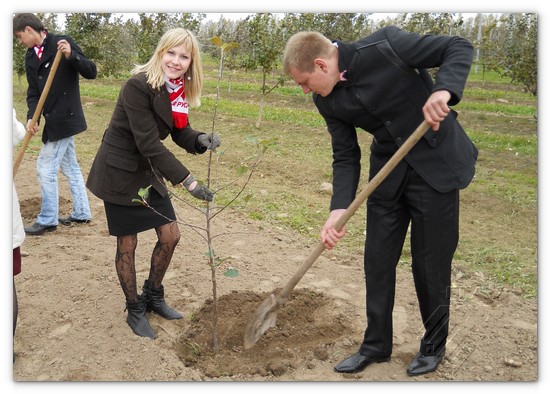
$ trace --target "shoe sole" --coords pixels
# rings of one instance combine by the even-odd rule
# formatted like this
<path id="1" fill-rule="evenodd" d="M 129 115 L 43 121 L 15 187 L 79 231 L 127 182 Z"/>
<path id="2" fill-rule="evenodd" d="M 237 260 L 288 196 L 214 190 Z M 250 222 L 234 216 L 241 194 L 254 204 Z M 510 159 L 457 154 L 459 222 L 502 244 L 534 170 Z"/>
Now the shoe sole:
<path id="1" fill-rule="evenodd" d="M 375 363 L 379 363 L 388 362 L 391 360 L 391 355 L 390 357 L 374 360 L 371 362 L 365 365 L 362 369 L 358 370 L 351 371 L 347 371 L 337 370 L 334 366 L 333 370 L 338 373 L 360 373 L 370 365 Z"/>
<path id="2" fill-rule="evenodd" d="M 407 371 L 407 375 L 412 377 L 417 376 L 418 376 L 433 372 L 436 370 L 437 370 L 437 365 L 435 368 L 421 372 L 417 373 L 411 373 L 408 369 Z"/>
<path id="3" fill-rule="evenodd" d="M 91 222 L 91 220 L 77 220 L 63 221 L 59 220 L 59 223 L 65 225 L 65 226 L 69 226 L 74 223 L 77 224 L 87 224 Z"/>
<path id="4" fill-rule="evenodd" d="M 43 231 L 39 232 L 29 232 L 25 231 L 25 234 L 28 235 L 35 236 L 42 235 L 46 232 L 51 232 L 56 230 L 57 228 L 57 226 L 53 227 L 49 227 L 44 229 Z"/>
<path id="5" fill-rule="evenodd" d="M 414 373 L 410 372 L 407 368 L 407 375 L 412 377 L 414 376 L 418 376 L 433 372 L 437 370 L 439 366 L 443 361 L 445 356 L 445 354 L 444 352 L 441 356 L 440 360 L 439 360 L 434 368 L 429 370 L 423 371 L 418 373 Z"/>

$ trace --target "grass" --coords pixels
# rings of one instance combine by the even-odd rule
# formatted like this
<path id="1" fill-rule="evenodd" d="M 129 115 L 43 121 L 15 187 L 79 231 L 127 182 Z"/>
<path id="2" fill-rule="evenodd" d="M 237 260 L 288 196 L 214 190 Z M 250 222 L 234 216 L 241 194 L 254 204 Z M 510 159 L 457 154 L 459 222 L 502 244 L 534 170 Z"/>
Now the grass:
<path id="1" fill-rule="evenodd" d="M 535 98 L 521 91 L 511 90 L 503 90 L 491 88 L 492 89 L 483 88 L 482 86 L 476 85 L 472 82 L 470 82 L 471 87 L 466 89 L 464 95 L 471 100 L 500 100 L 500 104 L 505 103 L 505 101 L 519 102 L 533 104 L 537 101 Z"/>
<path id="2" fill-rule="evenodd" d="M 490 150 L 492 149 L 497 150 L 505 150 L 513 152 L 516 155 L 526 155 L 532 157 L 537 156 L 538 148 L 537 139 L 536 135 L 532 136 L 516 135 L 501 134 L 479 131 L 471 131 L 468 133 L 478 148 Z"/>
<path id="3" fill-rule="evenodd" d="M 318 113 L 311 110 L 306 110 L 298 108 L 282 108 L 269 106 L 264 108 L 262 119 L 269 121 L 274 121 L 290 125 L 299 123 L 307 127 L 320 127 L 324 125 L 323 121 L 320 117 Z M 259 114 L 260 104 L 257 102 L 249 99 L 249 101 L 232 98 L 218 101 L 218 113 L 222 115 L 235 116 L 250 119 L 257 119 Z M 215 98 L 203 98 L 201 101 L 201 107 L 197 110 L 204 113 L 213 113 L 215 102 Z"/>
<path id="4" fill-rule="evenodd" d="M 475 72 L 475 64 L 473 64 L 468 78 L 469 82 L 494 83 L 504 86 L 510 86 L 510 79 L 501 75 L 497 72 L 492 70 L 483 72 L 483 69 L 481 65 L 478 68 L 478 73 Z"/>
<path id="5" fill-rule="evenodd" d="M 471 73 L 462 102 L 457 107 L 459 119 L 480 151 L 475 178 L 470 186 L 461 192 L 461 237 L 454 264 L 455 269 L 485 278 L 487 286 L 514 288 L 531 298 L 537 295 L 537 161 L 538 149 L 536 113 L 537 100 L 494 73 L 486 73 L 484 78 Z M 260 129 L 254 127 L 259 111 L 261 74 L 257 73 L 225 72 L 215 128 L 222 138 L 214 174 L 218 203 L 222 204 L 229 201 L 245 180 L 245 175 L 238 176 L 239 167 L 250 165 L 256 148 L 247 142 L 249 135 L 261 140 L 276 138 L 277 144 L 269 148 L 242 196 L 234 204 L 234 209 L 254 220 L 270 222 L 299 232 L 313 243 L 317 241 L 320 229 L 327 217 L 330 195 L 320 191 L 320 184 L 331 181 L 332 154 L 329 134 L 309 95 L 305 97 L 298 87 L 289 82 L 268 95 Z M 82 81 L 81 85 L 89 131 L 78 135 L 77 149 L 84 171 L 88 170 L 110 117 L 123 80 Z M 205 59 L 205 83 L 201 108 L 191 108 L 191 121 L 194 128 L 207 132 L 212 130 L 212 117 L 217 89 L 217 65 L 215 61 Z M 339 246 L 342 250 L 361 252 L 363 248 L 365 212 L 363 207 L 348 221 L 348 235 Z M 206 159 L 177 153 L 181 160 L 200 180 L 206 177 Z M 368 133 L 359 130 L 359 140 L 364 152 L 361 185 L 365 185 L 368 168 L 367 156 L 371 138 Z M 19 115 L 26 113 L 24 87 L 17 90 L 18 80 L 14 76 L 14 104 Z M 39 138 L 33 138 L 26 154 L 36 155 L 41 145 Z M 404 268 L 411 257 L 406 245 L 402 258 Z M 172 148 L 172 142 L 166 139 L 165 144 Z M 236 185 L 224 188 L 236 180 Z"/>
<path id="6" fill-rule="evenodd" d="M 464 102 L 460 104 L 460 110 L 473 111 L 488 113 L 494 113 L 499 115 L 512 116 L 529 116 L 533 117 L 536 113 L 536 107 L 522 105 L 504 104 L 496 102 Z"/>

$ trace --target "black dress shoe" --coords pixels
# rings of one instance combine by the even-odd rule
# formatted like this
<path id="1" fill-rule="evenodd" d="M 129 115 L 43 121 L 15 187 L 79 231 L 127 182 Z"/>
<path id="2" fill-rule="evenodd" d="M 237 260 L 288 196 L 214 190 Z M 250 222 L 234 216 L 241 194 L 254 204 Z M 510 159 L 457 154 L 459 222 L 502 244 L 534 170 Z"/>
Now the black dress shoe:
<path id="1" fill-rule="evenodd" d="M 381 357 L 365 356 L 359 353 L 356 353 L 339 363 L 334 367 L 334 371 L 342 373 L 354 373 L 363 371 L 369 364 L 373 363 L 377 363 L 386 362 L 390 361 L 391 356 Z"/>
<path id="2" fill-rule="evenodd" d="M 56 230 L 57 226 L 45 226 L 35 222 L 34 224 L 29 227 L 25 227 L 24 230 L 26 234 L 31 235 L 41 235 L 45 232 L 48 232 Z"/>
<path id="3" fill-rule="evenodd" d="M 443 349 L 437 353 L 432 354 L 428 355 L 424 355 L 420 352 L 418 352 L 407 368 L 407 374 L 410 376 L 415 376 L 435 371 L 443 359 L 445 354 L 445 349 Z"/>
<path id="4" fill-rule="evenodd" d="M 91 222 L 91 219 L 78 219 L 74 218 L 70 215 L 62 217 L 60 217 L 58 219 L 59 223 L 61 223 L 65 225 L 69 225 L 72 223 L 87 223 Z"/>

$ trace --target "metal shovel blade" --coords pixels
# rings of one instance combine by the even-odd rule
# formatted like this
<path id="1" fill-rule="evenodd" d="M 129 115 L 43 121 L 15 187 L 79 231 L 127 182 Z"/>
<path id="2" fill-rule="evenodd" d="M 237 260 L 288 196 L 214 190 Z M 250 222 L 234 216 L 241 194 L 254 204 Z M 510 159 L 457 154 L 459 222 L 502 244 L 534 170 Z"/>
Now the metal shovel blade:
<path id="1" fill-rule="evenodd" d="M 247 325 L 244 338 L 244 349 L 248 349 L 252 347 L 267 330 L 276 326 L 276 321 L 278 308 L 278 304 L 275 296 L 272 292 L 261 304 L 251 317 Z"/>

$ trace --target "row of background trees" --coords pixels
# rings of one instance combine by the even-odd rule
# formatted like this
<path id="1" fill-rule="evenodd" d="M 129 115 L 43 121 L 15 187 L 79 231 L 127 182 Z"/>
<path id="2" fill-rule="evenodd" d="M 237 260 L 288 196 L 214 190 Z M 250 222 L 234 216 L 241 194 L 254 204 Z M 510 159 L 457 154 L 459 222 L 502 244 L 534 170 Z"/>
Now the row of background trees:
<path id="1" fill-rule="evenodd" d="M 201 43 L 203 52 L 215 57 L 219 56 L 219 50 L 209 40 L 216 35 L 226 42 L 235 42 L 239 44 L 238 48 L 230 52 L 224 62 L 226 69 L 256 70 L 262 72 L 265 77 L 278 71 L 285 43 L 294 32 L 306 30 L 317 30 L 330 38 L 345 41 L 354 41 L 386 25 L 396 25 L 407 31 L 423 34 L 440 34 L 459 35 L 471 41 L 476 49 L 474 68 L 475 72 L 497 71 L 535 96 L 537 95 L 537 48 L 538 28 L 537 15 L 532 13 L 487 14 L 480 13 L 473 17 L 465 18 L 461 13 L 403 13 L 381 20 L 368 13 L 257 13 L 240 20 L 236 20 L 222 16 L 216 21 L 208 19 L 206 13 L 139 13 L 130 19 L 125 14 L 105 13 L 37 13 L 50 32 L 68 34 L 76 40 L 89 58 L 96 62 L 100 77 L 126 77 L 133 66 L 147 61 L 163 33 L 169 28 L 184 27 L 194 32 Z M 24 47 L 18 45 L 14 37 L 13 56 L 13 70 L 20 78 L 24 73 Z M 284 83 L 280 74 L 275 85 Z M 269 89 L 264 82 L 264 94 Z"/>

